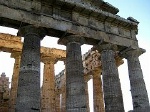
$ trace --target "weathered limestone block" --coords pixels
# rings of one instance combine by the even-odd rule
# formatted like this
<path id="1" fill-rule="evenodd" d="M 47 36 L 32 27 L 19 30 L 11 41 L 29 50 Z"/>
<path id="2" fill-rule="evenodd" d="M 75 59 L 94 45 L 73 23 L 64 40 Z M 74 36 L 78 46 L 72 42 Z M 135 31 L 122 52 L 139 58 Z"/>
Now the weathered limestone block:
<path id="1" fill-rule="evenodd" d="M 84 73 L 86 74 L 90 74 L 90 72 L 91 72 L 98 68 L 101 69 L 101 65 L 102 67 L 101 62 L 101 54 L 96 50 L 91 50 L 93 49 L 90 50 L 86 53 L 83 55 L 83 61 Z M 125 62 L 121 59 L 123 58 L 119 56 L 117 52 L 115 54 L 115 59 L 117 67 L 118 67 L 122 64 Z"/>
<path id="2" fill-rule="evenodd" d="M 6 77 L 5 73 L 2 73 L 0 79 L 0 93 L 4 94 L 2 95 L 2 99 L 9 99 L 9 79 L 10 78 Z"/>
<path id="3" fill-rule="evenodd" d="M 19 52 L 20 50 L 20 53 L 22 48 L 21 37 L 19 37 L 12 35 L 8 34 L 0 33 L 0 49 L 3 51 L 13 53 L 14 52 L 13 49 L 17 50 Z"/>
<path id="4" fill-rule="evenodd" d="M 66 112 L 86 112 L 87 110 L 86 103 L 85 86 L 83 70 L 82 58 L 81 53 L 81 44 L 82 38 L 77 36 L 72 35 L 62 39 L 61 42 L 67 46 L 66 55 Z"/>
<path id="5" fill-rule="evenodd" d="M 14 52 L 16 53 L 12 53 L 11 56 L 11 57 L 15 59 L 14 67 L 13 72 L 11 84 L 10 96 L 9 103 L 9 112 L 15 112 L 16 101 L 17 95 L 18 82 L 19 74 L 20 62 L 21 56 L 21 52 Z"/>
<path id="6" fill-rule="evenodd" d="M 54 69 L 54 65 L 56 61 L 56 60 L 55 56 L 48 57 L 42 56 L 41 60 L 42 60 L 43 63 L 44 61 L 44 69 L 43 82 L 42 89 L 41 108 L 41 112 L 55 112 L 55 78 Z"/>
<path id="7" fill-rule="evenodd" d="M 19 73 L 18 87 L 17 94 L 16 108 L 16 112 L 40 112 L 40 90 L 41 92 L 40 87 L 40 40 L 45 36 L 45 32 L 43 28 L 40 28 L 32 26 L 27 26 L 20 28 L 20 29 L 18 34 L 24 37 L 24 42 L 22 52 L 20 68 Z"/>
<path id="8" fill-rule="evenodd" d="M 133 104 L 133 110 L 134 108 L 133 112 L 150 112 L 150 109 L 148 96 L 145 84 L 143 77 L 143 73 L 141 67 L 140 62 L 138 57 L 143 53 L 146 52 L 144 51 L 146 50 L 138 48 L 140 49 L 131 50 L 131 49 L 120 54 L 127 59 L 128 65 L 129 76 L 131 88 L 131 92 Z"/>
<path id="9" fill-rule="evenodd" d="M 121 87 L 119 78 L 118 71 L 115 61 L 115 52 L 117 49 L 115 45 L 107 44 L 105 45 L 100 45 L 97 47 L 98 49 L 101 53 L 101 58 L 103 81 L 104 100 L 105 102 L 105 111 L 108 112 L 124 112 L 123 100 L 122 95 Z"/>
<path id="10" fill-rule="evenodd" d="M 96 69 L 94 68 L 101 67 L 100 54 L 97 50 L 94 51 L 90 50 L 85 54 L 83 56 L 83 61 L 84 73 L 87 74 L 88 74 L 94 70 Z"/>
<path id="11" fill-rule="evenodd" d="M 8 112 L 8 107 L 9 109 L 8 105 L 9 101 L 8 103 L 9 99 L 9 79 L 10 78 L 6 77 L 5 73 L 2 73 L 0 77 L 0 112 Z"/>

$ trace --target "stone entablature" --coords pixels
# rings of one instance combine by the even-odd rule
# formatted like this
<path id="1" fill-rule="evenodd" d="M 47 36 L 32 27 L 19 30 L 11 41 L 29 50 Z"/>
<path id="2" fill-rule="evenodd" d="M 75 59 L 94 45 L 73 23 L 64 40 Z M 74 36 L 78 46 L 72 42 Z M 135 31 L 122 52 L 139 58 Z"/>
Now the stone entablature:
<path id="1" fill-rule="evenodd" d="M 51 31 L 48 31 L 46 35 L 53 36 L 61 38 L 65 34 L 79 34 L 84 37 L 86 37 L 87 42 L 85 43 L 90 44 L 95 44 L 100 40 L 104 40 L 102 41 L 127 47 L 135 48 L 139 47 L 136 39 L 137 29 L 138 22 L 136 20 L 129 18 L 130 19 L 125 19 L 117 15 L 115 15 L 111 13 L 103 11 L 99 8 L 98 9 L 94 7 L 94 3 L 99 3 L 108 4 L 106 3 L 101 1 L 97 2 L 93 2 L 90 8 L 87 4 L 91 1 L 83 1 L 83 3 L 82 4 L 80 0 L 78 1 L 65 0 L 65 1 L 61 0 L 57 0 L 57 2 L 48 2 L 47 4 L 47 1 L 43 2 L 33 1 L 18 1 L 15 0 L 11 1 L 0 1 L 0 9 L 1 17 L 3 18 L 0 18 L 4 26 L 9 24 L 12 27 L 19 29 L 21 21 L 23 25 L 27 23 L 27 24 L 31 24 L 35 25 L 35 24 Z M 4 18 L 9 18 L 8 21 L 3 22 Z M 16 20 L 14 25 L 11 20 Z M 108 9 L 110 5 L 106 5 Z M 110 11 L 112 8 L 111 6 Z M 5 10 L 5 12 L 2 11 Z"/>

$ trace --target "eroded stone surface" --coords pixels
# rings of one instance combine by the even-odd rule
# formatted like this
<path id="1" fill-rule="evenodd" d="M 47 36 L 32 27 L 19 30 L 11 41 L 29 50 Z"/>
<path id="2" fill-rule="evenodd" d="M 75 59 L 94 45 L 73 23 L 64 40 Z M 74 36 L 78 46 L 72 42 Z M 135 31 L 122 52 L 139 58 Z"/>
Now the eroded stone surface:
<path id="1" fill-rule="evenodd" d="M 9 84 L 9 79 L 10 78 L 6 77 L 5 73 L 2 73 L 0 77 L 0 112 L 8 112 L 9 100 L 9 91 L 10 93 Z"/>
<path id="2" fill-rule="evenodd" d="M 101 53 L 102 72 L 103 82 L 104 99 L 105 103 L 105 111 L 108 112 L 124 112 L 124 109 L 123 100 L 121 88 L 119 76 L 117 67 L 115 61 L 115 53 L 116 47 L 115 47 L 112 45 L 108 44 L 107 46 L 107 44 L 105 45 L 99 46 L 99 50 Z"/>
<path id="3" fill-rule="evenodd" d="M 143 77 L 143 73 L 141 67 L 140 62 L 138 57 L 146 51 L 143 49 L 139 49 L 133 50 L 131 49 L 127 51 L 122 54 L 122 56 L 126 58 L 127 59 L 129 75 L 130 83 L 131 87 L 131 91 L 133 106 L 133 110 L 134 108 L 133 112 L 148 112 L 150 111 L 149 102 L 148 96 L 145 84 Z"/>
<path id="4" fill-rule="evenodd" d="M 77 111 L 80 112 L 87 111 L 86 103 L 85 86 L 83 70 L 82 60 L 81 51 L 81 43 L 73 39 L 69 43 L 68 41 L 66 48 L 67 46 L 66 55 L 66 112 L 73 112 Z M 73 36 L 72 38 L 74 38 Z"/>
<path id="5" fill-rule="evenodd" d="M 54 112 L 56 111 L 55 92 L 55 82 L 54 65 L 56 61 L 55 54 L 54 54 L 50 57 L 44 57 L 43 55 L 41 59 L 44 64 L 44 68 L 43 81 L 42 89 L 41 108 L 41 112 Z"/>
<path id="6" fill-rule="evenodd" d="M 10 96 L 9 101 L 9 112 L 15 112 L 16 101 L 17 97 L 18 82 L 19 74 L 20 62 L 21 56 L 21 52 L 14 52 L 16 53 L 13 53 L 12 52 L 11 57 L 15 59 L 14 67 L 13 72 L 11 84 Z"/>
<path id="7" fill-rule="evenodd" d="M 27 103 L 22 106 L 19 102 L 17 108 L 19 112 L 22 111 L 40 111 L 39 100 L 40 93 L 39 84 L 39 72 L 40 54 L 47 55 L 51 56 L 54 52 L 52 51 L 58 51 L 55 49 L 51 49 L 43 48 L 40 53 L 40 47 L 39 43 L 40 39 L 35 37 L 43 38 L 43 34 L 60 38 L 66 37 L 69 35 L 77 35 L 77 37 L 84 37 L 84 44 L 96 45 L 97 43 L 102 44 L 101 48 L 98 49 L 103 52 L 100 55 L 97 53 L 89 57 L 85 61 L 84 65 L 86 69 L 84 71 L 88 78 L 90 78 L 90 74 L 97 66 L 100 70 L 102 64 L 103 83 L 105 104 L 105 108 L 106 112 L 122 112 L 125 110 L 123 108 L 122 97 L 118 75 L 117 66 L 121 65 L 120 61 L 120 57 L 116 57 L 116 50 L 114 53 L 115 46 L 118 46 L 117 53 L 129 48 L 135 49 L 139 48 L 138 43 L 136 36 L 138 32 L 138 21 L 131 17 L 125 19 L 117 15 L 119 10 L 115 7 L 102 0 L 56 0 L 49 1 L 45 0 L 41 1 L 37 0 L 13 0 L 9 1 L 5 0 L 0 0 L 0 13 L 1 15 L 0 20 L 1 20 L 0 24 L 5 26 L 9 26 L 23 31 L 18 33 L 25 37 L 26 36 L 23 48 L 20 72 L 19 80 L 22 80 L 19 82 L 18 97 L 18 102 L 22 101 L 29 102 L 26 100 L 32 100 L 33 102 Z M 67 112 L 86 112 L 85 90 L 83 71 L 81 55 L 79 41 L 75 41 L 73 42 L 66 43 L 67 47 L 66 72 L 66 90 L 67 97 L 66 106 Z M 134 99 L 133 103 L 134 107 L 134 111 L 137 111 L 136 107 L 143 107 L 144 112 L 145 107 L 143 106 L 149 107 L 148 100 L 146 93 L 145 85 L 143 80 L 138 58 L 130 60 L 128 59 L 130 69 L 129 70 L 129 76 L 137 73 L 140 78 L 137 80 L 140 82 L 139 85 L 135 84 L 137 77 L 131 78 L 131 85 L 137 86 L 132 92 Z M 2 36 L 0 43 L 0 50 L 2 51 L 14 53 L 14 51 L 22 51 L 22 44 L 20 43 L 20 39 L 9 38 L 6 34 L 4 38 Z M 64 51 L 59 51 L 57 56 L 57 58 L 61 59 L 66 56 Z M 134 93 L 139 93 L 143 95 L 142 103 L 140 106 L 139 100 L 136 94 L 134 97 Z M 36 31 L 33 27 L 24 28 L 20 28 L 26 24 L 36 26 Z M 60 97 L 60 93 L 58 89 L 55 89 L 59 99 L 57 103 L 61 103 Z M 140 93 L 137 87 L 144 88 L 144 91 Z M 44 28 L 46 32 L 40 31 L 38 27 Z M 72 37 L 65 39 L 69 41 L 75 38 Z M 60 105 L 58 107 L 58 111 L 62 111 Z M 113 49 L 108 49 L 111 48 L 107 45 L 113 45 Z M 65 95 L 64 97 L 62 93 L 62 101 L 64 101 Z M 6 40 L 11 40 L 11 42 L 6 42 Z M 37 89 L 37 93 L 33 91 Z M 34 102 L 34 98 L 38 102 Z M 104 43 L 108 46 L 103 46 Z M 101 60 L 98 62 L 100 56 Z M 23 97 L 19 95 L 24 94 Z M 96 80 L 95 83 L 99 83 Z M 30 86 L 26 84 L 31 84 Z M 43 52 L 47 54 L 43 54 Z M 115 58 L 117 59 L 115 62 Z M 135 68 L 133 67 L 135 64 Z M 77 101 L 81 100 L 81 102 Z M 30 109 L 27 107 L 31 107 Z"/>
<path id="8" fill-rule="evenodd" d="M 18 86 L 17 95 L 16 106 L 15 111 L 18 112 L 40 112 L 40 94 L 41 96 L 40 89 L 40 41 L 45 35 L 43 29 L 38 27 L 30 26 L 24 26 L 26 27 L 22 27 L 19 31 L 20 36 L 23 36 L 24 38 L 24 42 L 22 50 L 21 60 L 19 72 Z"/>

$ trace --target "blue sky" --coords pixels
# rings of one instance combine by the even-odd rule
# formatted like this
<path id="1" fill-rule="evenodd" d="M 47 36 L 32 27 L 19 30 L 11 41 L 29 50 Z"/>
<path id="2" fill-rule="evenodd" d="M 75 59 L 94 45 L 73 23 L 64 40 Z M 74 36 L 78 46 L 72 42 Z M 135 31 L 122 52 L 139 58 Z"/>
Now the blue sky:
<path id="1" fill-rule="evenodd" d="M 122 17 L 126 18 L 130 16 L 131 16 L 136 19 L 140 22 L 139 27 L 139 32 L 137 36 L 137 38 L 139 41 L 139 46 L 145 49 L 146 49 L 146 53 L 140 56 L 140 60 L 143 71 L 145 81 L 149 96 L 150 98 L 150 89 L 149 87 L 150 83 L 149 79 L 150 79 L 149 71 L 150 67 L 150 32 L 150 11 L 150 1 L 148 0 L 106 0 L 104 1 L 108 2 L 116 7 L 120 10 L 118 14 L 119 15 Z M 122 89 L 123 96 L 124 100 L 125 112 L 126 112 L 132 109 L 132 102 L 130 90 L 130 85 L 129 81 L 127 65 L 126 60 L 125 61 L 124 59 L 125 63 L 119 67 L 119 73 Z M 10 77 L 12 76 L 13 70 L 14 59 L 10 58 L 10 54 L 6 53 L 0 52 L 0 75 L 2 72 L 6 72 L 6 75 Z M 48 38 L 46 37 L 42 40 L 41 44 L 42 46 L 51 47 L 61 48 L 65 49 L 65 47 L 63 46 L 57 45 L 57 40 L 59 39 L 53 38 L 53 42 L 52 43 L 52 38 Z M 8 33 L 16 35 L 17 34 L 17 30 L 9 29 L 8 31 L 8 28 L 1 28 L 0 26 L 0 32 Z M 55 70 L 56 74 L 60 72 L 64 67 L 63 63 L 59 62 L 60 63 L 55 65 Z M 89 46 L 83 46 L 82 48 L 82 52 L 84 53 L 91 47 Z M 92 105 L 92 91 L 90 94 L 90 102 Z M 89 83 L 89 90 L 92 90 L 91 81 Z M 42 68 L 41 70 L 41 74 L 43 73 L 43 69 Z M 91 107 L 91 112 L 93 112 L 93 110 Z M 40 65 L 42 65 L 41 67 L 43 68 L 43 64 Z"/>
<path id="2" fill-rule="evenodd" d="M 140 37 L 138 38 L 142 38 L 145 39 L 150 42 L 150 32 L 149 34 L 150 30 L 149 32 L 150 26 L 150 1 L 148 0 L 103 0 L 111 4 L 119 9 L 119 11 L 118 15 L 120 15 L 122 17 L 126 18 L 130 16 L 131 16 L 136 19 L 140 22 L 139 27 L 139 35 Z"/>

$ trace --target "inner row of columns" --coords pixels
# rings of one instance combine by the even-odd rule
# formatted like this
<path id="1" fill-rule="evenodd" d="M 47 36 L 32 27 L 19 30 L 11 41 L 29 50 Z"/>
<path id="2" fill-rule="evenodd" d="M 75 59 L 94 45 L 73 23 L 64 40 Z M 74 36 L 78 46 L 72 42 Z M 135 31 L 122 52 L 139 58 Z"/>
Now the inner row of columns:
<path id="1" fill-rule="evenodd" d="M 41 112 L 40 91 L 40 60 L 41 62 L 40 55 L 40 40 L 44 37 L 46 33 L 43 28 L 39 28 L 32 26 L 27 26 L 20 29 L 18 34 L 24 37 L 24 41 L 21 58 L 21 63 L 14 66 L 14 69 L 17 69 L 19 73 L 18 85 L 16 102 L 16 106 L 14 107 L 16 112 Z M 87 107 L 86 94 L 85 90 L 86 86 L 84 80 L 84 79 L 81 50 L 81 46 L 85 40 L 81 37 L 75 36 L 69 36 L 59 40 L 67 47 L 66 52 L 66 112 L 84 112 L 88 111 Z M 103 85 L 104 101 L 100 98 L 96 97 L 94 102 L 99 102 L 99 106 L 93 108 L 95 112 L 124 112 L 124 109 L 121 88 L 117 66 L 114 58 L 117 47 L 111 44 L 104 45 L 100 45 L 96 47 L 101 54 L 102 71 L 103 81 Z M 127 52 L 120 54 L 127 59 L 128 63 L 129 76 L 130 80 L 131 88 L 131 93 L 132 95 L 134 112 L 141 110 L 140 112 L 143 112 L 144 109 L 149 108 L 149 103 L 142 72 L 139 60 L 138 59 L 139 55 L 142 54 L 142 49 L 136 50 L 131 50 Z M 48 71 L 44 75 L 50 74 L 52 76 L 47 76 L 47 81 L 46 79 L 44 84 L 50 85 L 46 88 L 42 88 L 42 91 L 46 91 L 45 95 L 49 95 L 49 99 L 43 99 L 43 102 L 47 101 L 46 102 L 42 109 L 45 109 L 45 112 L 55 112 L 55 103 L 53 103 L 54 99 L 51 99 L 51 94 L 54 85 L 51 85 L 45 82 L 52 81 L 53 83 L 54 77 L 54 70 L 53 72 L 54 64 L 53 60 L 49 60 L 49 65 L 46 67 Z M 100 92 L 102 94 L 102 90 L 99 85 Z M 96 80 L 95 75 L 92 80 Z M 48 103 L 52 104 L 50 107 Z M 103 107 L 105 103 L 105 109 Z M 144 112 L 149 112 L 148 110 Z M 101 84 L 101 82 L 98 83 Z"/>

